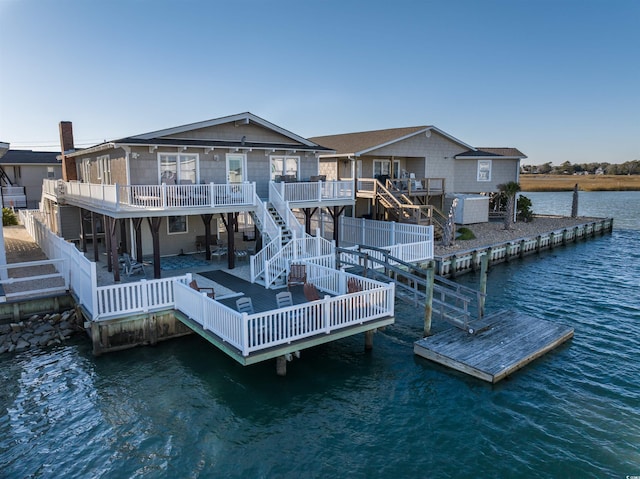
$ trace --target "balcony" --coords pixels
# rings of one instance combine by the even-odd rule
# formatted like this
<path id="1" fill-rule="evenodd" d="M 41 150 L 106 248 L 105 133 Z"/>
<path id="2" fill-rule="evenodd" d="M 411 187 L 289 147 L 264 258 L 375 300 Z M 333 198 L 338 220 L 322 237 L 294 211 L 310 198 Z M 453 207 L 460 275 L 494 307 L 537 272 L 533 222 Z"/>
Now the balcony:
<path id="1" fill-rule="evenodd" d="M 287 182 L 275 183 L 276 188 L 285 202 L 289 202 L 295 207 L 300 207 L 306 204 L 312 205 L 323 204 L 348 204 L 353 202 L 355 198 L 354 182 L 350 180 L 342 180 L 340 181 L 320 181 L 298 182 Z"/>
<path id="2" fill-rule="evenodd" d="M 189 185 L 121 185 L 95 184 L 72 181 L 68 182 L 45 180 L 44 192 L 61 203 L 65 203 L 111 213 L 121 213 L 122 215 L 147 216 L 149 212 L 171 214 L 196 214 L 214 209 L 218 212 L 227 212 L 242 211 L 254 207 L 256 199 L 255 190 L 255 183 Z"/>

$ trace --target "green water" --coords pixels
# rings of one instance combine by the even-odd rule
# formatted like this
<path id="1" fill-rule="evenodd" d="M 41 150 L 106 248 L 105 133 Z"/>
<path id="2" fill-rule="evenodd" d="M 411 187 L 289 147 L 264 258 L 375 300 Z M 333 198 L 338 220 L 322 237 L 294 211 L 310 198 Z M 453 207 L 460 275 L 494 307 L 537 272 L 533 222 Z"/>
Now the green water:
<path id="1" fill-rule="evenodd" d="M 303 352 L 302 358 L 289 363 L 287 377 L 276 377 L 274 362 L 241 367 L 197 336 L 95 358 L 83 337 L 63 347 L 0 357 L 0 478 L 70 477 L 95 478 L 348 477 L 519 478 L 523 477 L 604 478 L 640 474 L 640 251 L 640 193 L 582 193 L 580 215 L 615 216 L 615 233 L 493 268 L 489 276 L 488 311 L 511 307 L 531 315 L 574 326 L 575 338 L 495 386 L 441 368 L 413 355 L 413 342 L 420 337 L 422 311 L 412 304 L 396 301 L 397 323 L 374 335 L 374 351 L 365 354 L 361 335 Z M 569 194 L 529 194 L 537 211 L 548 213 L 572 201 Z M 469 275 L 458 281 L 474 285 L 479 278 Z"/>

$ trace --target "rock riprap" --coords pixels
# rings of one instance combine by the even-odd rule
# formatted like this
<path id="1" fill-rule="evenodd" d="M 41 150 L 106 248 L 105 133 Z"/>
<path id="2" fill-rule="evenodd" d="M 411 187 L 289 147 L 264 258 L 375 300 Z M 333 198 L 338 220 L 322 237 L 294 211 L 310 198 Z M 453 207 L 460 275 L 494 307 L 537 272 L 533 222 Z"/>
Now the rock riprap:
<path id="1" fill-rule="evenodd" d="M 78 331 L 82 331 L 81 318 L 78 319 L 74 310 L 69 310 L 62 313 L 55 313 L 43 315 L 34 315 L 22 321 L 5 324 L 0 324 L 0 354 L 5 353 L 18 352 L 37 347 L 47 347 L 63 343 Z"/>

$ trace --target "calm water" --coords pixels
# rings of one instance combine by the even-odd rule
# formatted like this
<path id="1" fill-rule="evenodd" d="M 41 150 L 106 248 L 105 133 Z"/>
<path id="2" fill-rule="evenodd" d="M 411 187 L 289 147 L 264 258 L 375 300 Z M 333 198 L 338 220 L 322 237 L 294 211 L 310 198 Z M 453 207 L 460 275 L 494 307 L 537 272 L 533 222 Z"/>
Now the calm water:
<path id="1" fill-rule="evenodd" d="M 375 335 L 373 353 L 365 354 L 361 336 L 308 351 L 289 365 L 287 378 L 276 377 L 274 362 L 244 368 L 196 337 L 94 358 L 86 339 L 53 350 L 0 356 L 0 478 L 48 477 L 117 478 L 325 477 L 516 478 L 528 477 L 599 478 L 640 474 L 640 241 L 640 193 L 581 193 L 579 214 L 616 217 L 614 234 L 493 268 L 489 276 L 488 310 L 512 307 L 531 315 L 573 325 L 576 338 L 495 386 L 441 368 L 413 355 L 412 346 L 421 333 L 420 312 L 410 304 L 397 302 L 397 324 Z M 567 214 L 571 207 L 571 194 L 529 194 L 536 212 Z M 468 275 L 460 280 L 473 285 L 479 278 Z"/>

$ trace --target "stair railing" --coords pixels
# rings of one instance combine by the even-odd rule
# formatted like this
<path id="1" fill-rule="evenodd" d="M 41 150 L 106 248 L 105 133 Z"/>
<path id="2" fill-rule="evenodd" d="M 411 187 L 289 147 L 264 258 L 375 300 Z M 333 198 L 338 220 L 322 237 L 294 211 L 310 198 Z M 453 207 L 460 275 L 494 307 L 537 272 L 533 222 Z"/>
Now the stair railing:
<path id="1" fill-rule="evenodd" d="M 305 234 L 304 227 L 298 220 L 291 210 L 287 201 L 285 201 L 281 193 L 276 186 L 276 182 L 269 182 L 269 201 L 280 215 L 289 229 L 295 237 L 300 238 L 304 237 Z"/>

